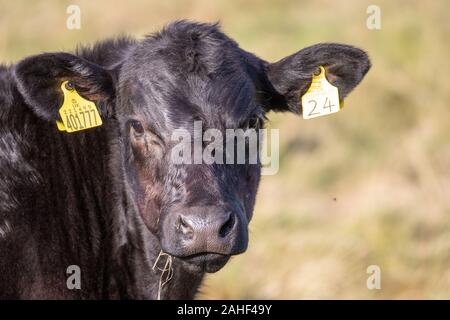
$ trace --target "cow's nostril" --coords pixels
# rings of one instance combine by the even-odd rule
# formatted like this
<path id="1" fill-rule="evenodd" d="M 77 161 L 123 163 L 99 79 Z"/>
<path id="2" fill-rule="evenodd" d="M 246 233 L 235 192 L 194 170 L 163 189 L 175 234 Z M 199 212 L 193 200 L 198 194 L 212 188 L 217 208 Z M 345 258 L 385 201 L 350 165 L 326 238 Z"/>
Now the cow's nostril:
<path id="1" fill-rule="evenodd" d="M 177 225 L 177 229 L 182 233 L 185 235 L 190 236 L 192 236 L 193 232 L 193 228 L 190 223 L 181 216 L 179 216 Z"/>
<path id="2" fill-rule="evenodd" d="M 233 214 L 229 214 L 229 216 L 225 223 L 222 226 L 219 231 L 219 237 L 221 238 L 225 238 L 230 232 L 233 228 L 235 223 L 235 219 Z"/>

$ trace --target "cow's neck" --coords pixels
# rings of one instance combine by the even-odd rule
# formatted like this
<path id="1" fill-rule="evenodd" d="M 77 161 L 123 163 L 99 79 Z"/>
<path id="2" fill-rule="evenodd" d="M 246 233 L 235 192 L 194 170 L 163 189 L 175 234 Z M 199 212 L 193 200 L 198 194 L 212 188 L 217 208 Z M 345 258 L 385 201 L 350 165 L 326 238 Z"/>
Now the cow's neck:
<path id="1" fill-rule="evenodd" d="M 57 131 L 56 125 L 37 119 L 31 123 L 35 127 L 30 132 L 35 132 L 34 140 L 29 143 L 34 147 L 35 165 L 40 175 L 40 183 L 34 195 L 37 203 L 30 209 L 34 225 L 31 236 L 38 245 L 38 281 L 43 283 L 43 292 L 49 286 L 57 289 L 54 297 L 105 298 L 105 286 L 109 281 L 109 254 L 111 233 L 108 229 L 112 218 L 108 214 L 109 186 L 114 183 L 108 173 L 108 142 L 115 135 L 109 132 L 106 126 L 89 131 L 69 134 Z M 65 280 L 61 279 L 69 265 L 78 265 L 81 271 L 81 290 L 67 290 Z"/>

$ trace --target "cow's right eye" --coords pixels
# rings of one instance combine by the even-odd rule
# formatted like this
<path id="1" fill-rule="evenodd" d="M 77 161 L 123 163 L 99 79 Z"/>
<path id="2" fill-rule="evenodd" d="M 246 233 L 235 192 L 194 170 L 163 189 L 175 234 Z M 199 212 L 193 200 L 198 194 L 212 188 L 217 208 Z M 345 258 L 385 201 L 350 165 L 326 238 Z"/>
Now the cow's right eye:
<path id="1" fill-rule="evenodd" d="M 131 120 L 131 124 L 130 124 L 136 136 L 140 136 L 144 134 L 144 129 L 141 122 L 137 120 Z"/>

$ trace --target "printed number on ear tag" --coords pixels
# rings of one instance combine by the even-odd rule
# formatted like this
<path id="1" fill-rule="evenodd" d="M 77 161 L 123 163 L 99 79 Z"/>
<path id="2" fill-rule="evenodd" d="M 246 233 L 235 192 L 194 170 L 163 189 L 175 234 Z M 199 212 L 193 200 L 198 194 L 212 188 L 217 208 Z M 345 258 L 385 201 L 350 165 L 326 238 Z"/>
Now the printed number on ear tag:
<path id="1" fill-rule="evenodd" d="M 64 99 L 63 104 L 59 110 L 59 113 L 62 121 L 56 121 L 58 130 L 62 131 L 66 131 L 70 133 L 88 129 L 102 125 L 102 120 L 94 102 L 85 99 L 79 95 L 75 88 L 69 90 L 66 85 L 69 81 L 64 81 L 61 86 L 61 90 L 63 91 Z"/>
<path id="2" fill-rule="evenodd" d="M 320 75 L 313 75 L 311 85 L 305 94 L 301 97 L 302 105 L 302 113 L 304 119 L 309 119 L 334 113 L 338 112 L 343 107 L 343 103 L 339 101 L 339 97 L 338 88 L 329 83 L 325 75 L 326 73 L 324 68 L 320 66 Z"/>

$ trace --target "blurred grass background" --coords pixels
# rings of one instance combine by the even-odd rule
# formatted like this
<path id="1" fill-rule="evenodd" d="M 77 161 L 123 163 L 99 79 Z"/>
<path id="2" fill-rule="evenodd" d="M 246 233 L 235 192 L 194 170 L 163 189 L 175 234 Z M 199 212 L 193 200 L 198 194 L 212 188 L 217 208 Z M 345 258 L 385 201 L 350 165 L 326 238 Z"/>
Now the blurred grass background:
<path id="1" fill-rule="evenodd" d="M 139 37 L 157 30 L 170 21 L 184 18 L 201 21 L 220 21 L 225 32 L 240 43 L 243 48 L 273 62 L 311 44 L 327 41 L 347 43 L 363 48 L 370 54 L 373 66 L 367 77 L 346 100 L 346 107 L 336 115 L 306 121 L 292 115 L 269 114 L 271 127 L 280 129 L 281 151 L 281 166 L 278 175 L 263 177 L 253 220 L 250 226 L 251 240 L 248 252 L 235 258 L 220 272 L 208 276 L 198 298 L 350 299 L 450 298 L 450 95 L 449 86 L 450 36 L 450 1 L 377 1 L 382 17 L 382 30 L 366 29 L 367 8 L 373 1 L 308 1 L 290 0 L 268 1 L 247 0 L 221 1 L 200 0 L 154 1 L 10 1 L 0 0 L 0 62 L 14 62 L 26 56 L 44 51 L 72 50 L 77 43 L 86 43 L 121 34 L 131 34 Z M 81 6 L 81 30 L 67 30 L 66 25 L 66 8 L 70 3 Z M 373 264 L 381 266 L 381 290 L 368 290 L 366 286 L 366 268 Z"/>

